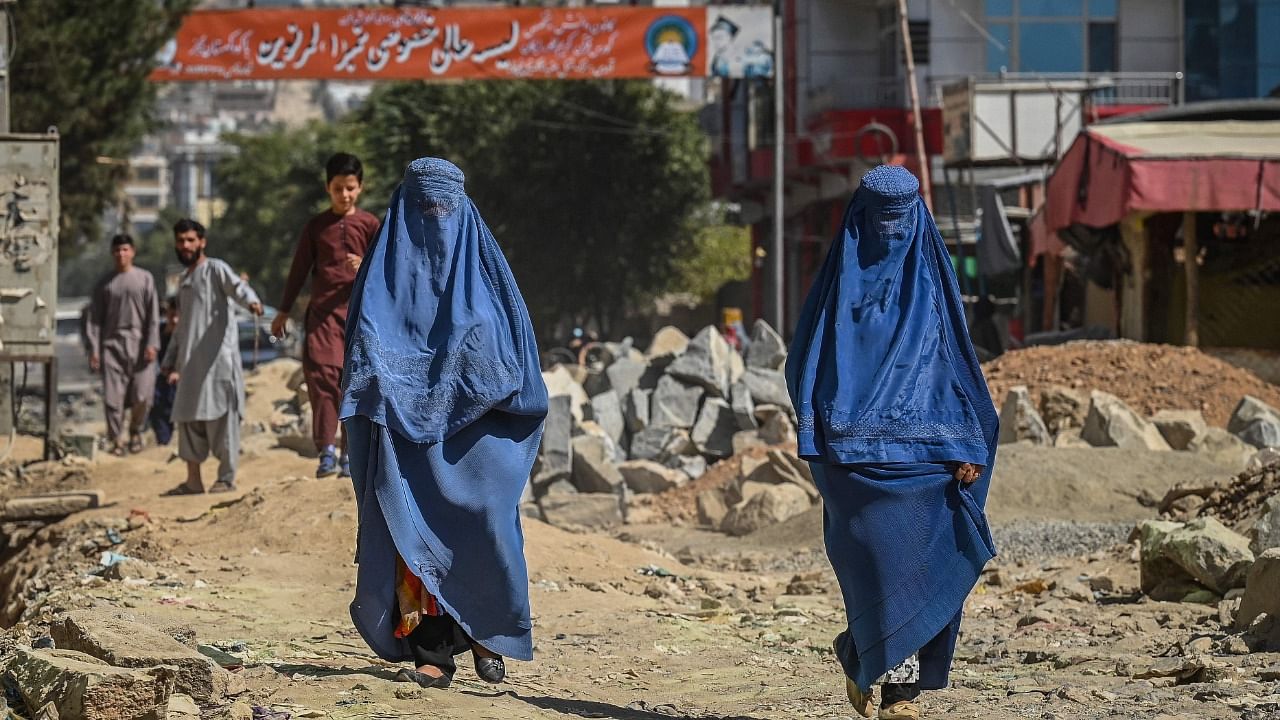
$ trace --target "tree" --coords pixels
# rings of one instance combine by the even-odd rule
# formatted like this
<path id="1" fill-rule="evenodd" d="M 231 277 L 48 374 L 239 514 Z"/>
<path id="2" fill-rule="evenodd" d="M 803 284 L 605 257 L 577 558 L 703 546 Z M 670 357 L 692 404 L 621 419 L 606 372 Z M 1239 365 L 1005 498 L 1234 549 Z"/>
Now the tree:
<path id="1" fill-rule="evenodd" d="M 644 81 L 508 81 L 488 83 L 402 84 L 376 89 L 356 119 L 366 146 L 379 148 L 379 183 L 397 180 L 406 163 L 415 157 L 434 154 L 454 161 L 466 172 L 468 191 L 506 252 L 538 328 L 545 333 L 560 320 L 596 321 L 606 333 L 626 312 L 668 289 L 680 259 L 694 251 L 694 237 L 709 194 L 705 139 L 692 115 L 675 109 L 674 96 Z"/>
<path id="2" fill-rule="evenodd" d="M 94 0 L 90 2 L 68 2 L 64 0 L 23 0 L 10 6 L 16 32 L 10 76 L 13 130 L 42 133 L 56 125 L 61 137 L 61 251 L 77 249 L 87 241 L 100 239 L 100 217 L 104 207 L 113 202 L 126 169 L 123 165 L 98 163 L 97 157 L 126 158 L 154 121 L 150 116 L 156 88 L 147 79 L 158 51 L 175 33 L 183 17 L 197 0 Z"/>

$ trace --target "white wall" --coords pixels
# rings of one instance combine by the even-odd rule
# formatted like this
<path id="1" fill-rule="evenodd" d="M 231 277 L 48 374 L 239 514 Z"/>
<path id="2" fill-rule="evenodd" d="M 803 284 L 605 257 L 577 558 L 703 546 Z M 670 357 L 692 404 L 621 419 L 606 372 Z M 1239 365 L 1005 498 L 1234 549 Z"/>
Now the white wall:
<path id="1" fill-rule="evenodd" d="M 1120 0 L 1118 9 L 1119 53 L 1119 67 L 1122 72 L 1175 72 L 1183 69 L 1181 42 L 1183 27 L 1182 0 Z"/>

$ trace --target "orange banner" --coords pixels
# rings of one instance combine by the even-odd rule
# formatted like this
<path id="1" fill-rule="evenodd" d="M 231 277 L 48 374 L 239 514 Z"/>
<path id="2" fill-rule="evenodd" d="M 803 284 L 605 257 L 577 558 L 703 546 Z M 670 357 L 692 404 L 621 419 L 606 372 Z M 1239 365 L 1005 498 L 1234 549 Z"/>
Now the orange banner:
<path id="1" fill-rule="evenodd" d="M 722 75 L 764 76 L 772 73 L 769 8 L 756 6 L 665 8 L 627 6 L 614 8 L 473 8 L 277 9 L 193 12 L 185 19 L 177 35 L 160 54 L 153 81 L 265 79 L 381 79 L 634 78 Z"/>

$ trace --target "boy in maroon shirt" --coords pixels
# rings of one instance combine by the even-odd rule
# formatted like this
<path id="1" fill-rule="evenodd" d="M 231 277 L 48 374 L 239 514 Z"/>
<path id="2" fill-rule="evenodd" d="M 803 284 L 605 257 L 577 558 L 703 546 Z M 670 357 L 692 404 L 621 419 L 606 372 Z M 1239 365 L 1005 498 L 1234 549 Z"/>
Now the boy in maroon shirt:
<path id="1" fill-rule="evenodd" d="M 272 330 L 278 338 L 285 335 L 288 316 L 305 282 L 311 277 L 311 295 L 304 322 L 305 332 L 303 367 L 311 405 L 313 438 L 320 456 L 316 477 L 349 476 L 345 434 L 342 438 L 342 454 L 338 456 L 334 443 L 338 430 L 338 411 L 341 398 L 340 381 L 344 357 L 344 333 L 348 302 L 357 271 L 379 228 L 379 221 L 374 215 L 355 206 L 362 189 L 363 172 L 360 160 L 349 153 L 337 153 L 328 160 L 326 167 L 326 187 L 331 203 L 330 209 L 312 218 L 302 231 Z"/>

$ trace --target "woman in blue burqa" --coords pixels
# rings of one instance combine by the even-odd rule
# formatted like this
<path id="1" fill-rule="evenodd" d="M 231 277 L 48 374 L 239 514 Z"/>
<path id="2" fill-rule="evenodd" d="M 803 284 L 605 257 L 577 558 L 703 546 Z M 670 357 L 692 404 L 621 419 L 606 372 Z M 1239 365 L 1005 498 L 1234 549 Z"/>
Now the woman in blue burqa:
<path id="1" fill-rule="evenodd" d="M 448 161 L 424 157 L 411 163 L 393 197 L 375 243 L 361 265 L 350 303 L 342 416 L 346 426 L 359 517 L 356 594 L 350 609 L 355 626 L 378 656 L 393 662 L 414 661 L 414 669 L 401 669 L 398 679 L 429 687 L 447 687 L 455 671 L 454 656 L 471 650 L 477 675 L 489 682 L 501 682 L 505 675 L 503 657 L 532 660 L 531 621 L 519 504 L 539 444 L 548 401 L 528 312 L 501 251 L 464 189 L 464 174 Z"/>
<path id="2" fill-rule="evenodd" d="M 848 697 L 861 716 L 872 716 L 874 684 L 881 682 L 880 719 L 920 718 L 919 692 L 946 686 L 965 599 L 995 551 L 983 511 L 997 442 L 997 417 L 967 332 L 963 307 L 947 250 L 920 196 L 918 180 L 902 167 L 881 166 L 868 173 L 848 206 L 841 229 L 805 302 L 787 361 L 786 376 L 798 418 L 799 455 L 809 461 L 824 502 L 824 534 L 828 556 L 841 584 L 848 627 L 835 638 L 835 651 L 844 671 Z"/>

